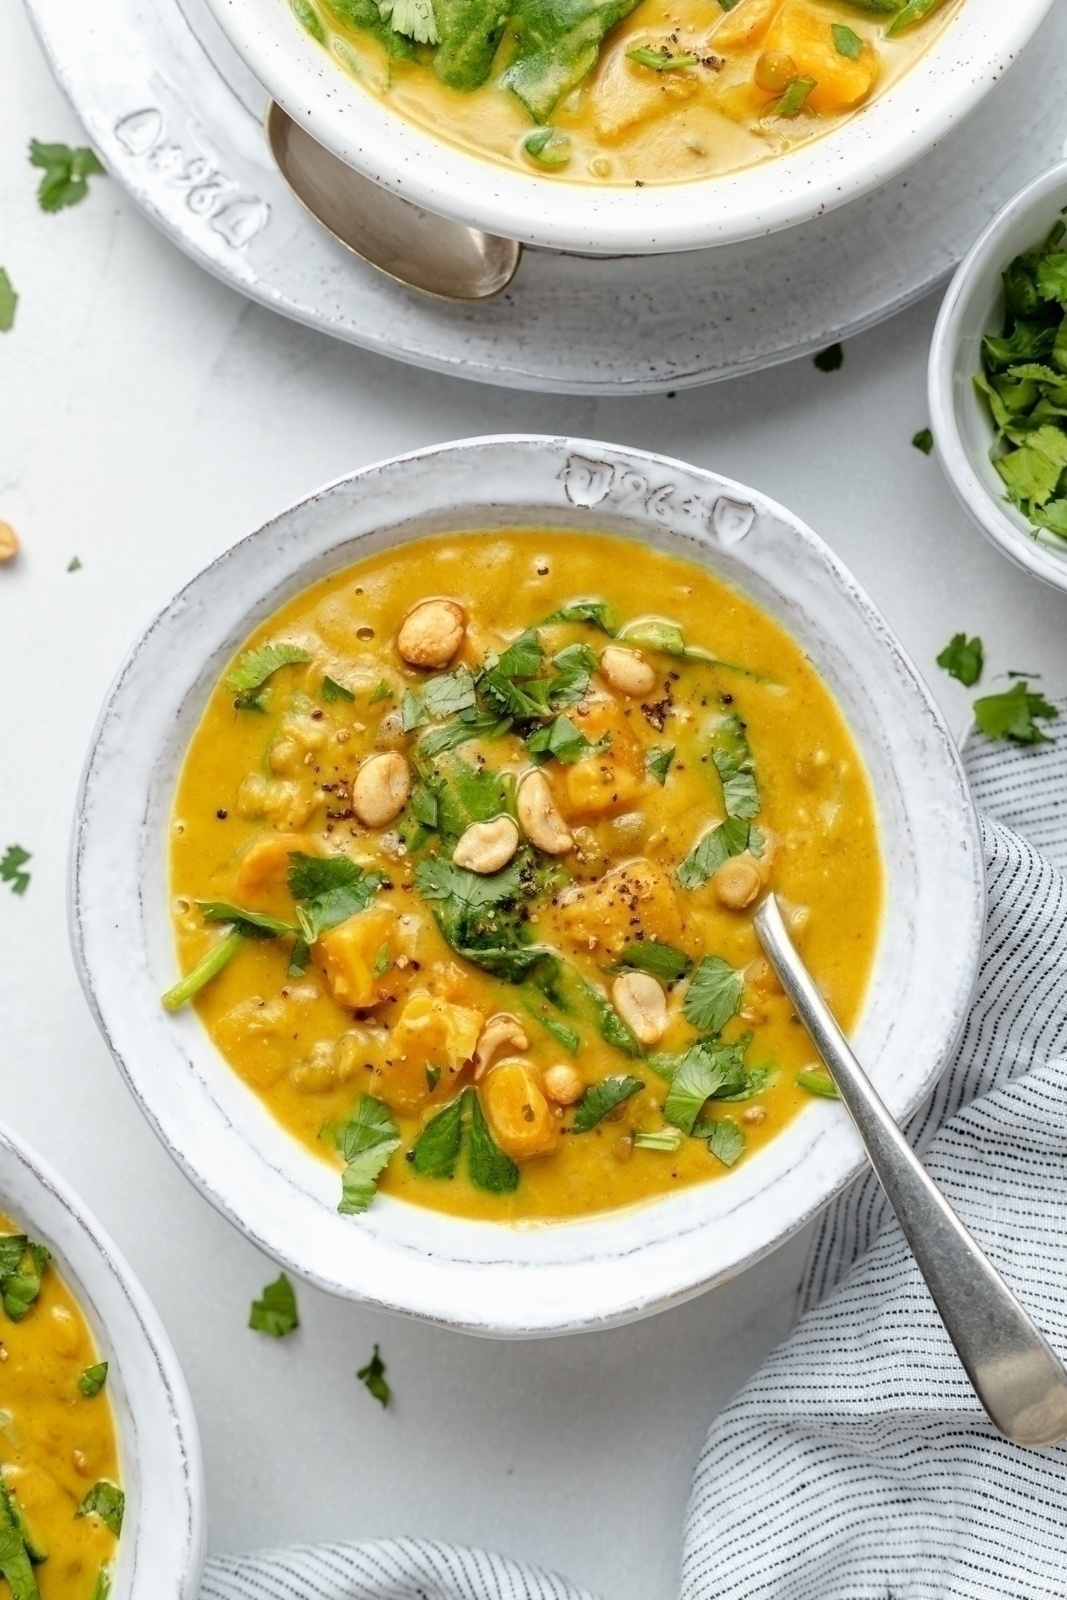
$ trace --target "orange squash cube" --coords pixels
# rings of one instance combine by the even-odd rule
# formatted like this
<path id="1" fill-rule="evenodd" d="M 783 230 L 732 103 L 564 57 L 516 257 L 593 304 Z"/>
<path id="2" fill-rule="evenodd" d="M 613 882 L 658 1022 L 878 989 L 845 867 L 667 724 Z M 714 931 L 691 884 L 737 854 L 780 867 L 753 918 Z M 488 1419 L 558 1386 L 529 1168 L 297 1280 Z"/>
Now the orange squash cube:
<path id="1" fill-rule="evenodd" d="M 561 1124 L 542 1089 L 539 1075 L 529 1063 L 518 1060 L 505 1060 L 492 1069 L 480 1087 L 482 1106 L 495 1139 L 503 1151 L 516 1161 L 552 1154 L 558 1149 L 561 1138 Z"/>
<path id="2" fill-rule="evenodd" d="M 390 908 L 382 906 L 358 913 L 321 935 L 317 949 L 331 994 L 338 1003 L 356 1010 L 368 1009 L 387 996 L 388 990 L 380 989 L 375 973 L 375 967 L 383 947 L 391 950 L 391 938 L 395 930 L 395 915 Z"/>
<path id="3" fill-rule="evenodd" d="M 765 39 L 765 50 L 783 52 L 792 58 L 800 77 L 810 77 L 816 81 L 805 104 L 815 112 L 840 112 L 854 108 L 869 96 L 878 74 L 880 58 L 869 42 L 865 42 L 857 60 L 838 53 L 831 30 L 831 20 L 825 11 L 800 0 L 783 0 Z"/>
<path id="4" fill-rule="evenodd" d="M 391 1032 L 376 1092 L 395 1110 L 405 1114 L 415 1114 L 427 1104 L 453 1098 L 456 1081 L 474 1055 L 484 1019 L 482 1012 L 452 1003 L 423 989 L 412 990 Z M 435 1068 L 438 1075 L 435 1083 L 430 1083 Z"/>

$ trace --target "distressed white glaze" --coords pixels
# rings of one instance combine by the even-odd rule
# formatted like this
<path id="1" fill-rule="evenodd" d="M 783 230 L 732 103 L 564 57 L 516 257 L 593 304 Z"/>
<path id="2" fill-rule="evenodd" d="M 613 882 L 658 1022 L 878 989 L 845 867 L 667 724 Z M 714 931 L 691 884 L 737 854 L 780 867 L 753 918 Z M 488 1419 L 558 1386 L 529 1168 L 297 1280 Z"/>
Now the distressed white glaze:
<path id="1" fill-rule="evenodd" d="M 185 1381 L 169 1339 L 155 1311 L 122 1255 L 94 1218 L 51 1168 L 4 1126 L 0 1124 L 0 1209 L 52 1250 L 57 1267 L 86 1316 L 102 1358 L 109 1362 L 107 1390 L 115 1415 L 126 1510 L 115 1564 L 111 1600 L 195 1600 L 199 1593 L 205 1542 L 204 1490 L 198 1431 Z"/>
<path id="2" fill-rule="evenodd" d="M 114 177 L 155 224 L 202 266 L 257 302 L 335 337 L 422 366 L 493 384 L 571 393 L 635 393 L 691 386 L 789 359 L 865 328 L 926 292 L 948 274 L 992 213 L 1016 188 L 1061 156 L 1067 129 L 1060 65 L 1067 48 L 1067 5 L 1056 8 L 1035 45 L 985 105 L 909 170 L 847 206 L 782 233 L 707 251 L 603 259 L 529 249 L 513 284 L 498 300 L 477 307 L 452 305 L 406 290 L 354 257 L 317 225 L 289 192 L 270 160 L 262 127 L 266 96 L 199 0 L 29 0 L 32 19 L 54 70 Z"/>
<path id="3" fill-rule="evenodd" d="M 1043 241 L 1067 204 L 1067 160 L 1038 177 L 1012 198 L 984 231 L 961 264 L 947 292 L 932 340 L 928 372 L 929 407 L 938 455 L 954 492 L 975 523 L 1013 562 L 1056 588 L 1067 591 L 1067 543 L 1044 530 L 1036 535 L 1032 524 L 1005 498 L 1004 484 L 989 458 L 996 434 L 986 402 L 976 393 L 973 378 L 981 369 L 981 341 L 986 334 L 1001 332 L 1004 309 L 1001 275 L 1013 258 Z"/>
<path id="4" fill-rule="evenodd" d="M 725 478 L 652 454 L 577 439 L 504 436 L 444 445 L 374 466 L 328 486 L 243 539 L 184 588 L 147 629 L 118 675 L 95 732 L 78 800 L 71 859 L 71 925 L 74 953 L 87 997 L 113 1054 L 155 1130 L 203 1193 L 279 1263 L 331 1292 L 481 1333 L 517 1336 L 561 1332 L 628 1320 L 691 1296 L 737 1273 L 806 1222 L 859 1169 L 861 1150 L 840 1106 L 815 1102 L 777 1139 L 723 1179 L 636 1207 L 564 1225 L 509 1227 L 453 1219 L 382 1195 L 361 1219 L 337 1215 L 338 1175 L 287 1135 L 217 1053 L 193 1011 L 168 1017 L 158 1001 L 176 971 L 164 865 L 169 813 L 183 751 L 222 667 L 254 624 L 316 578 L 365 554 L 426 534 L 514 524 L 604 529 L 634 542 L 635 571 L 645 543 L 706 563 L 783 621 L 832 685 L 874 778 L 890 885 L 873 987 L 856 1039 L 894 1115 L 910 1112 L 934 1082 L 964 1021 L 977 968 L 985 886 L 977 824 L 954 745 L 930 696 L 883 620 L 836 558 L 807 527 L 769 499 Z"/>
<path id="5" fill-rule="evenodd" d="M 286 0 L 207 0 L 217 20 L 258 81 L 317 140 L 367 176 L 425 208 L 524 243 L 597 253 L 685 250 L 757 237 L 813 218 L 881 184 L 924 154 L 979 105 L 1028 43 L 1054 0 L 970 0 L 905 76 L 844 125 L 780 158 L 713 179 L 681 184 L 618 185 L 570 184 L 486 161 L 433 136 L 364 91 L 298 24 Z"/>

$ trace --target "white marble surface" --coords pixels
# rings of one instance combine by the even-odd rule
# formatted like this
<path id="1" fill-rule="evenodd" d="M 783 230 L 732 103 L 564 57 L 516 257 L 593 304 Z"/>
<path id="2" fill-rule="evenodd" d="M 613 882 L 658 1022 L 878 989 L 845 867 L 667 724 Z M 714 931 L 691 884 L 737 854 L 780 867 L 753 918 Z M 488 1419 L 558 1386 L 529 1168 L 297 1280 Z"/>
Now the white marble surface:
<path id="1" fill-rule="evenodd" d="M 37 211 L 27 139 L 76 139 L 77 127 L 51 83 L 20 10 L 9 0 L 0 11 L 0 257 L 21 295 L 15 332 L 0 338 L 0 513 L 23 537 L 22 558 L 0 571 L 0 849 L 15 839 L 33 852 L 31 889 L 21 900 L 0 886 L 0 1027 L 3 1037 L 1 1114 L 62 1169 L 120 1241 L 168 1324 L 192 1387 L 205 1446 L 212 1548 L 408 1532 L 482 1543 L 559 1568 L 611 1600 L 669 1600 L 690 1473 L 705 1425 L 790 1324 L 803 1239 L 704 1300 L 626 1330 L 530 1345 L 485 1343 L 360 1311 L 303 1289 L 301 1333 L 278 1345 L 245 1330 L 248 1302 L 273 1272 L 187 1185 L 139 1116 L 97 1036 L 72 973 L 64 919 L 66 847 L 74 785 L 98 704 L 129 641 L 155 608 L 204 562 L 289 499 L 354 466 L 432 441 L 500 429 L 563 430 L 665 450 L 758 484 L 812 522 L 871 590 L 961 729 L 969 698 L 934 667 L 934 654 L 960 626 L 984 635 L 991 669 L 1043 671 L 1050 690 L 1067 687 L 1066 601 L 1009 566 L 964 520 L 940 474 L 908 441 L 925 420 L 925 358 L 935 301 L 847 345 L 843 370 L 823 376 L 808 361 L 671 400 L 560 400 L 448 381 L 362 354 L 252 309 L 169 248 L 106 179 L 80 208 L 52 217 Z M 384 1414 L 353 1378 L 379 1340 L 397 1400 Z"/>

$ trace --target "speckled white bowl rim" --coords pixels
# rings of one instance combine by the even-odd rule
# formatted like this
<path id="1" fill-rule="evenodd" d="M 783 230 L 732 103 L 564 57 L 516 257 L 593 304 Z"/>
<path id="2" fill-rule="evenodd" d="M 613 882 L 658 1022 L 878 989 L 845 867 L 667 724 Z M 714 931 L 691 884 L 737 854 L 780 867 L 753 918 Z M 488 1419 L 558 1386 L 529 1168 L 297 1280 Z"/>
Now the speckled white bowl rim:
<path id="1" fill-rule="evenodd" d="M 197 1600 L 204 1561 L 205 1541 L 204 1489 L 199 1436 L 186 1384 L 171 1343 L 154 1309 L 121 1253 L 91 1213 L 49 1166 L 4 1125 L 0 1123 L 0 1209 L 53 1252 L 57 1268 L 85 1313 L 101 1356 L 109 1362 L 107 1392 L 115 1414 L 126 1509 L 114 1570 L 111 1600 Z"/>
<path id="2" fill-rule="evenodd" d="M 1023 187 L 994 218 L 961 263 L 947 291 L 933 335 L 928 366 L 928 402 L 938 457 L 957 498 L 983 533 L 1016 564 L 1056 588 L 1067 591 L 1067 544 L 1050 535 L 1035 537 L 1030 522 L 1004 498 L 1003 485 L 988 457 L 996 435 L 991 419 L 974 394 L 973 377 L 980 369 L 980 339 L 985 332 L 998 332 L 1003 303 L 1000 275 L 1018 253 L 1042 241 L 1067 203 L 1067 164 L 1065 160 Z M 960 411 L 965 411 L 973 438 L 970 448 L 965 441 Z M 981 449 L 974 450 L 974 436 L 981 438 Z"/>
<path id="3" fill-rule="evenodd" d="M 850 721 L 875 782 L 890 886 L 874 983 L 856 1039 L 892 1112 L 902 1118 L 920 1102 L 937 1078 L 964 1023 L 977 970 L 984 915 L 984 870 L 976 817 L 954 743 L 923 682 L 864 593 L 822 542 L 784 507 L 728 479 L 652 453 L 567 438 L 501 436 L 442 445 L 368 467 L 299 502 L 232 547 L 189 583 L 144 631 L 108 694 L 87 758 L 71 841 L 71 941 L 85 993 L 113 1055 L 154 1128 L 200 1190 L 265 1252 L 329 1292 L 488 1335 L 539 1335 L 622 1322 L 686 1298 L 739 1272 L 808 1221 L 860 1168 L 862 1151 L 841 1106 L 815 1101 L 776 1139 L 721 1179 L 642 1205 L 564 1224 L 514 1226 L 466 1221 L 381 1195 L 361 1219 L 338 1216 L 339 1174 L 290 1137 L 216 1052 L 194 1011 L 167 1016 L 157 998 L 176 973 L 164 859 L 174 786 L 184 750 L 221 669 L 255 624 L 318 577 L 373 552 L 425 534 L 523 524 L 606 530 L 704 562 L 780 617 L 826 676 Z"/>
<path id="4" fill-rule="evenodd" d="M 563 182 L 485 160 L 434 137 L 363 90 L 299 26 L 286 0 L 207 0 L 216 19 L 260 83 L 316 139 L 361 173 L 430 211 L 525 243 L 592 253 L 662 253 L 753 238 L 810 219 L 880 185 L 928 151 L 982 102 L 1034 35 L 1055 0 L 970 0 L 904 77 L 844 125 L 786 155 L 719 178 L 681 184 L 612 187 Z"/>

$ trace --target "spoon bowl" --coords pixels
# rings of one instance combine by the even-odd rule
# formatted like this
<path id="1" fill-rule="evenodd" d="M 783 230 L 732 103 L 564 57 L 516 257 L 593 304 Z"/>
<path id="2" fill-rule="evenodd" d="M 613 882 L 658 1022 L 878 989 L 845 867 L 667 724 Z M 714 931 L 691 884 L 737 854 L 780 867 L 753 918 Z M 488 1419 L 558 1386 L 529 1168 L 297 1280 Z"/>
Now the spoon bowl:
<path id="1" fill-rule="evenodd" d="M 492 298 L 504 290 L 518 271 L 522 245 L 437 216 L 399 197 L 352 169 L 317 142 L 276 103 L 271 101 L 265 122 L 269 147 L 279 171 L 299 201 L 340 242 L 366 262 L 406 286 L 440 298 L 467 303 Z"/>

